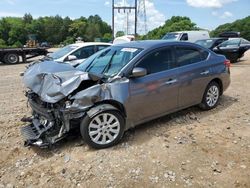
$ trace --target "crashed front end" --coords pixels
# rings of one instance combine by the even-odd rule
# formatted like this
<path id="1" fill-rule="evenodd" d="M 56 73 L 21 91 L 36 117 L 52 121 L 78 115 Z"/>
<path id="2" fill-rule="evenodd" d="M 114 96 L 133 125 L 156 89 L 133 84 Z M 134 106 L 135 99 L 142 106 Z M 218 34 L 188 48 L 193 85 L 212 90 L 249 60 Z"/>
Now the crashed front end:
<path id="1" fill-rule="evenodd" d="M 100 100 L 100 85 L 99 83 L 100 77 L 76 70 L 76 69 L 69 65 L 61 64 L 54 62 L 41 62 L 28 68 L 24 74 L 23 79 L 24 84 L 28 89 L 26 92 L 26 96 L 28 100 L 28 103 L 32 111 L 32 116 L 24 120 L 29 124 L 21 128 L 21 133 L 25 140 L 25 146 L 35 145 L 41 147 L 49 147 L 60 140 L 66 137 L 70 130 L 74 129 L 75 127 L 79 126 L 81 119 L 89 108 L 94 104 L 96 100 Z M 77 95 L 87 89 L 86 96 L 83 94 L 80 95 L 80 101 L 77 100 Z"/>
<path id="2" fill-rule="evenodd" d="M 41 147 L 48 147 L 59 141 L 65 137 L 69 131 L 79 124 L 79 120 L 85 113 L 81 111 L 72 111 L 67 109 L 67 105 L 69 105 L 69 101 L 62 100 L 57 103 L 51 103 L 43 102 L 38 95 L 31 91 L 27 91 L 26 95 L 28 99 L 28 103 L 32 110 L 32 116 L 29 120 L 29 124 L 21 128 L 21 133 L 25 140 L 25 146 L 34 145 Z"/>

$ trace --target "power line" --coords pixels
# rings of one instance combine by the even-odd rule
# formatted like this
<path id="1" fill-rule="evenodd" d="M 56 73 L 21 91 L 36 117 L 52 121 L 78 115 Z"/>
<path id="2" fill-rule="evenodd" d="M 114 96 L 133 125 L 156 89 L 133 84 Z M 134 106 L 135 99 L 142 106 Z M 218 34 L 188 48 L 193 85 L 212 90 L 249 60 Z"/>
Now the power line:
<path id="1" fill-rule="evenodd" d="M 145 0 L 133 0 L 133 3 L 131 3 L 131 0 L 128 4 L 127 1 L 128 0 L 123 0 L 123 4 L 117 5 L 115 5 L 115 0 L 112 0 L 112 23 L 113 37 L 115 37 L 115 12 L 124 14 L 124 20 L 121 20 L 121 22 L 123 22 L 125 34 L 129 34 L 129 28 L 134 25 L 134 35 L 137 36 L 138 29 L 139 27 L 139 33 L 141 34 L 145 34 L 148 32 L 147 23 L 146 4 Z M 130 15 L 133 14 L 134 18 L 134 20 L 133 21 L 130 19 Z M 132 25 L 131 22 L 135 22 Z"/>
<path id="2" fill-rule="evenodd" d="M 130 6 L 115 6 L 115 0 L 112 0 L 112 24 L 113 38 L 115 38 L 115 23 L 114 18 L 115 20 L 115 11 L 117 10 L 119 14 L 122 10 L 125 14 L 127 10 L 128 11 L 131 13 L 133 9 L 134 15 L 134 21 L 135 25 L 134 30 L 134 34 L 136 37 L 137 33 L 137 0 L 135 0 L 134 5 Z M 128 22 L 127 26 L 127 28 L 129 24 Z"/>
<path id="3" fill-rule="evenodd" d="M 145 0 L 139 0 L 138 7 L 138 17 L 139 23 L 138 21 L 139 28 L 138 26 L 140 33 L 146 34 L 148 31 L 147 24 L 147 20 L 146 7 Z"/>

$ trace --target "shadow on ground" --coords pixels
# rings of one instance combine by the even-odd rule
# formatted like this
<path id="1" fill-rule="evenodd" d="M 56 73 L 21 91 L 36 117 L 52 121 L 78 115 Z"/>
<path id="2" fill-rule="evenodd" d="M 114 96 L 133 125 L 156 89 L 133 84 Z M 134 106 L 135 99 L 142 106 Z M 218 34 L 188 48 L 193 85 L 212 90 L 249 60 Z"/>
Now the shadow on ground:
<path id="1" fill-rule="evenodd" d="M 238 98 L 234 98 L 227 95 L 223 95 L 217 107 L 217 108 L 213 109 L 209 111 L 202 111 L 199 107 L 195 106 L 179 111 L 145 123 L 138 126 L 125 132 L 124 136 L 120 143 L 116 146 L 108 149 L 112 149 L 110 150 L 117 149 L 121 149 L 121 145 L 126 142 L 130 142 L 130 146 L 131 145 L 135 144 L 135 140 L 133 138 L 141 134 L 147 134 L 146 139 L 149 140 L 154 137 L 154 133 L 163 128 L 168 128 L 176 126 L 187 126 L 191 121 L 191 123 L 195 121 L 200 120 L 208 116 L 215 114 L 228 108 L 233 104 L 238 102 Z M 51 148 L 42 149 L 37 147 L 31 147 L 32 150 L 42 157 L 47 158 L 53 157 L 55 153 L 61 152 L 67 149 L 78 147 L 84 147 L 88 151 L 96 152 L 96 150 L 87 147 L 86 143 L 82 139 L 78 130 L 74 130 L 76 131 L 71 132 L 68 137 L 52 146 Z M 184 121 L 179 123 L 175 123 L 179 119 L 184 119 L 190 116 L 191 114 L 194 118 L 189 119 L 189 122 Z M 142 140 L 146 141 L 145 138 Z M 153 134 L 148 134 L 146 133 L 151 133 Z"/>

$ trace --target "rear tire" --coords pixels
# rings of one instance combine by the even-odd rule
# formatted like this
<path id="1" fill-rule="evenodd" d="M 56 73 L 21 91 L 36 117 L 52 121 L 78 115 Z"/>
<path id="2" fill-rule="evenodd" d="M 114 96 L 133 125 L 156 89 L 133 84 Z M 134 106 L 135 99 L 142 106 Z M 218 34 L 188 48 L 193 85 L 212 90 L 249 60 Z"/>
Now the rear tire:
<path id="1" fill-rule="evenodd" d="M 218 104 L 218 103 L 220 96 L 220 87 L 218 83 L 214 81 L 213 81 L 209 83 L 204 93 L 202 101 L 200 105 L 199 106 L 201 109 L 205 110 L 209 110 L 215 108 Z"/>
<path id="2" fill-rule="evenodd" d="M 82 121 L 80 126 L 80 130 L 82 137 L 87 144 L 91 147 L 98 149 L 101 149 L 110 147 L 115 145 L 119 142 L 123 135 L 125 127 L 125 121 L 124 119 L 119 112 L 120 111 L 112 110 L 103 110 L 105 111 L 100 112 L 91 118 L 87 115 L 84 117 Z"/>
<path id="3" fill-rule="evenodd" d="M 19 55 L 14 53 L 9 53 L 5 55 L 4 58 L 4 63 L 9 64 L 15 64 L 19 63 Z"/>

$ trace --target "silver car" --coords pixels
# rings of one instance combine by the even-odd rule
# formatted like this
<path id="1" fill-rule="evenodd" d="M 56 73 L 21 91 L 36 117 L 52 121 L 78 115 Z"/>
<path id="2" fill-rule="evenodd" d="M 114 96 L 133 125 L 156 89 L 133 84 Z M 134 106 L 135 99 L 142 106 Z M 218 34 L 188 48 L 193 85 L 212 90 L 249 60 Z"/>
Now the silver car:
<path id="1" fill-rule="evenodd" d="M 117 144 L 122 137 L 125 131 L 137 125 L 170 113 L 198 104 L 202 109 L 207 110 L 214 108 L 218 103 L 220 97 L 230 84 L 230 62 L 224 57 L 195 44 L 184 42 L 146 41 L 140 41 L 112 46 L 101 51 L 92 56 L 76 68 L 63 63 L 59 66 L 57 62 L 42 62 L 29 67 L 25 72 L 23 80 L 28 90 L 26 95 L 33 112 L 28 125 L 20 129 L 26 141 L 26 145 L 49 146 L 66 137 L 71 129 L 79 130 L 86 143 L 95 148 L 105 148 Z"/>

